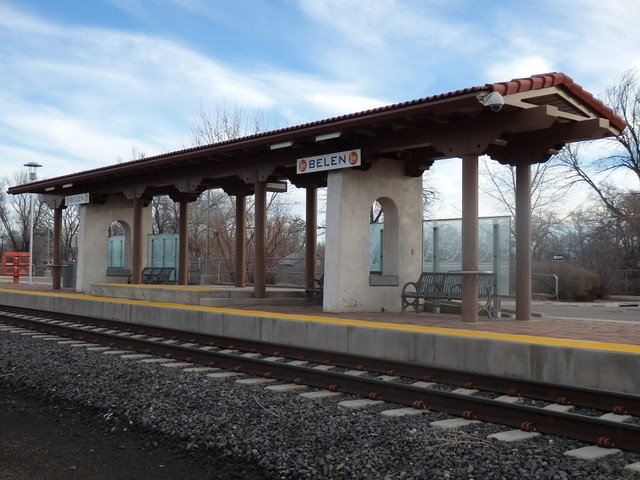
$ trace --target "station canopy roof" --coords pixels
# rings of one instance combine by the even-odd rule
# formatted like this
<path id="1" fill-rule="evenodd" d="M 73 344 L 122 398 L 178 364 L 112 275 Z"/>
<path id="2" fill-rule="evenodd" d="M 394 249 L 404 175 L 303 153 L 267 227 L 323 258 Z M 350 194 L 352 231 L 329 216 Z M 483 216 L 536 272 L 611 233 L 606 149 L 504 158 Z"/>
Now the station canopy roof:
<path id="1" fill-rule="evenodd" d="M 8 192 L 12 194 L 35 193 L 58 197 L 90 192 L 93 199 L 120 193 L 130 198 L 169 194 L 175 199 L 193 198 L 208 188 L 221 188 L 231 195 L 252 193 L 254 182 L 288 180 L 298 187 L 325 186 L 328 172 L 296 174 L 296 161 L 300 158 L 361 148 L 363 165 L 354 168 L 367 169 L 378 158 L 391 158 L 404 163 L 406 176 L 419 176 L 437 160 L 470 154 L 487 155 L 503 164 L 534 163 L 546 161 L 567 143 L 618 135 L 627 125 L 622 118 L 563 73 L 549 73 L 459 90 L 212 144 L 200 146 L 11 187 Z M 485 105 L 487 97 L 495 92 L 492 98 L 494 106 Z"/>

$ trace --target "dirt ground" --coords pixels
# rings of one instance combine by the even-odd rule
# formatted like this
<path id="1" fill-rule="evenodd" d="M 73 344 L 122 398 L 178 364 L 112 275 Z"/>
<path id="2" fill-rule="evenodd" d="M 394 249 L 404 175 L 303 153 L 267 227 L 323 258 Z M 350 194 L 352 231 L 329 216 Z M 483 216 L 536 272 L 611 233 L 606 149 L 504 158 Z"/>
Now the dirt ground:
<path id="1" fill-rule="evenodd" d="M 111 480 L 156 480 L 183 479 L 187 480 L 225 478 L 203 466 L 195 463 L 192 459 L 142 432 L 128 431 L 109 432 L 102 428 L 98 414 L 85 409 L 42 400 L 25 394 L 13 392 L 7 384 L 0 381 L 0 480 L 68 480 L 72 479 Z"/>

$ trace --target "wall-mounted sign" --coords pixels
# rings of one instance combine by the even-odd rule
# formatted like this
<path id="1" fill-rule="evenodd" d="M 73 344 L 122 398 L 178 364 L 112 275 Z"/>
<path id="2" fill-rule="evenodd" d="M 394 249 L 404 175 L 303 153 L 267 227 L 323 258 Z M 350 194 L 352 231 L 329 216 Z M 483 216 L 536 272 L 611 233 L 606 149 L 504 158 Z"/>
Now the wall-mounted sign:
<path id="1" fill-rule="evenodd" d="M 73 205 L 77 205 L 86 204 L 90 202 L 90 193 L 84 193 L 80 194 L 70 195 L 65 197 L 65 205 L 69 206 Z"/>
<path id="2" fill-rule="evenodd" d="M 287 192 L 288 186 L 287 182 L 285 181 L 279 181 L 277 182 L 269 182 L 266 184 L 266 188 L 267 192 L 269 192 L 282 193 Z"/>
<path id="3" fill-rule="evenodd" d="M 299 174 L 353 167 L 361 165 L 361 149 L 345 151 L 297 159 L 297 173 Z"/>

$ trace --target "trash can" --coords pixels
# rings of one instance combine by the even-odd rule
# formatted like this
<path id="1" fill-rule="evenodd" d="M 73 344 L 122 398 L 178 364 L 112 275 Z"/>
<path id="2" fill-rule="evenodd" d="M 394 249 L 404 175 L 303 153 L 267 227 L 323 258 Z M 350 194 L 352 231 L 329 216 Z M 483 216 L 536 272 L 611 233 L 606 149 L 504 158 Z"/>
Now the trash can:
<path id="1" fill-rule="evenodd" d="M 62 281 L 63 287 L 75 287 L 76 282 L 77 268 L 77 263 L 70 263 L 62 265 Z"/>

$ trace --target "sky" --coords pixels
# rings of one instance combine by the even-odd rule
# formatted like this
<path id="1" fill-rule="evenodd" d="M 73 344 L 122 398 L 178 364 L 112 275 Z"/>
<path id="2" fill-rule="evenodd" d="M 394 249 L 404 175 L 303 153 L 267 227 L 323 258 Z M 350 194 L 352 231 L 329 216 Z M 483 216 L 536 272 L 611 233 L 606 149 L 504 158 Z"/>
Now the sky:
<path id="1" fill-rule="evenodd" d="M 480 85 L 554 71 L 563 72 L 588 91 L 599 97 L 629 69 L 640 67 L 640 0 L 245 0 L 0 0 L 0 177 L 10 177 L 25 171 L 24 163 L 39 162 L 38 178 L 50 178 L 131 160 L 134 154 L 154 155 L 190 147 L 190 136 L 197 113 L 223 104 L 250 114 L 260 112 L 269 130 Z M 460 216 L 460 162 L 454 159 L 435 163 L 429 176 L 442 197 L 438 218 Z M 481 198 L 480 215 L 495 214 L 494 207 Z"/>

